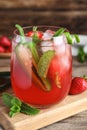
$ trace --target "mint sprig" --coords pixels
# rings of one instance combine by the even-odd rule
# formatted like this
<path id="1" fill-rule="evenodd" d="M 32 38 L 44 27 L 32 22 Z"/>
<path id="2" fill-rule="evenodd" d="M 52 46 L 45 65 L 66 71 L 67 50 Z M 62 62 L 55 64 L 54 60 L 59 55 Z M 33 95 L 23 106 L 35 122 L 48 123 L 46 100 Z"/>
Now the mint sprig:
<path id="1" fill-rule="evenodd" d="M 78 53 L 77 58 L 80 63 L 83 63 L 85 61 L 86 57 L 86 55 L 84 51 L 83 47 L 79 47 L 78 49 Z"/>
<path id="2" fill-rule="evenodd" d="M 32 53 L 32 54 L 34 56 L 36 62 L 38 62 L 39 58 L 36 48 L 35 44 L 36 42 L 33 41 L 38 38 L 35 38 L 36 36 L 33 36 L 33 38 L 32 38 L 32 42 L 28 42 L 26 43 L 26 41 L 25 41 L 25 34 L 24 34 L 24 31 L 23 28 L 21 26 L 17 24 L 15 26 L 18 29 L 20 36 L 23 36 L 21 37 L 21 41 L 20 44 L 23 44 L 24 43 L 26 45 L 27 44 L 27 46 L 29 47 Z M 36 26 L 33 27 L 34 34 L 37 31 L 37 27 Z M 35 39 L 34 39 L 35 38 Z"/>
<path id="3" fill-rule="evenodd" d="M 77 37 L 79 36 L 75 34 L 71 35 L 70 32 L 67 31 L 66 28 L 61 28 L 57 30 L 53 36 L 54 37 L 56 37 L 64 34 L 66 37 L 68 44 L 73 44 L 74 42 L 79 43 L 80 41 L 79 37 Z"/>
<path id="4" fill-rule="evenodd" d="M 72 35 L 68 32 L 66 32 L 64 33 L 66 37 L 69 44 L 73 44 L 73 39 Z"/>
<path id="5" fill-rule="evenodd" d="M 39 113 L 40 111 L 40 110 L 31 106 L 30 105 L 23 102 L 18 98 L 7 93 L 3 93 L 2 98 L 3 101 L 6 106 L 10 108 L 9 115 L 11 117 L 15 116 L 16 114 L 21 112 L 22 113 L 29 115 L 34 115 Z"/>
<path id="6" fill-rule="evenodd" d="M 61 28 L 57 30 L 53 36 L 54 37 L 61 35 L 65 32 L 66 29 L 65 28 Z"/>
<path id="7" fill-rule="evenodd" d="M 37 71 L 37 65 L 39 61 L 39 56 L 36 45 L 36 41 L 35 43 L 33 38 L 32 42 L 24 42 L 23 46 L 24 44 L 24 48 L 26 45 L 27 49 L 30 49 L 32 54 L 33 68 L 34 66 L 35 71 Z M 38 83 L 37 88 L 39 85 L 40 88 L 46 91 L 48 90 L 44 88 L 46 87 L 43 86 L 45 86 L 49 87 L 49 83 L 48 79 L 44 78 L 38 77 L 36 73 L 32 70 L 33 75 L 32 78 L 32 79 L 36 79 L 35 82 L 37 79 L 37 85 Z M 17 58 L 20 59 L 22 58 L 20 57 L 19 56 L 20 51 L 19 53 L 18 51 L 19 46 L 18 48 L 19 45 L 20 47 L 21 42 L 20 42 L 18 46 L 17 46 L 15 50 Z M 24 35 L 24 33 L 20 31 L 24 31 L 23 30 L 22 28 L 19 24 L 18 29 L 21 36 L 21 34 Z M 35 33 L 37 29 L 35 26 L 33 30 L 34 32 Z M 25 68 L 27 67 L 24 67 L 23 60 L 21 63 L 23 67 Z"/>
<path id="8" fill-rule="evenodd" d="M 40 110 L 30 106 L 27 104 L 23 102 L 22 103 L 21 108 L 20 112 L 21 112 L 28 115 L 36 115 Z"/>
<path id="9" fill-rule="evenodd" d="M 33 30 L 34 35 L 32 37 L 32 41 L 37 44 L 38 43 L 42 42 L 40 41 L 42 40 L 38 37 L 37 32 L 37 26 L 35 26 L 34 25 Z"/>
<path id="10" fill-rule="evenodd" d="M 77 44 L 78 42 L 79 44 L 80 40 L 77 34 L 74 34 L 74 36 L 76 40 Z"/>
<path id="11" fill-rule="evenodd" d="M 36 44 L 33 42 L 29 42 L 31 43 L 27 43 L 27 47 L 29 47 L 32 53 L 32 55 L 36 63 L 38 63 L 39 59 L 39 56 L 36 48 Z"/>
<path id="12" fill-rule="evenodd" d="M 18 24 L 15 25 L 15 26 L 18 30 L 20 34 L 21 38 L 21 43 L 24 43 L 25 41 L 25 36 L 23 28 Z"/>

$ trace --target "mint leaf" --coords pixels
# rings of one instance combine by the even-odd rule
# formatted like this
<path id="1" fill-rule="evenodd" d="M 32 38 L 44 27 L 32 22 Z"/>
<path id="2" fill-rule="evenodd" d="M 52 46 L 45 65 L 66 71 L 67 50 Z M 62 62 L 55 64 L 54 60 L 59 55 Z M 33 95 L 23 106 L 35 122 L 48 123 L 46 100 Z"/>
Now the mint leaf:
<path id="1" fill-rule="evenodd" d="M 68 32 L 64 32 L 65 35 L 69 44 L 73 44 L 73 39 L 72 35 Z"/>
<path id="2" fill-rule="evenodd" d="M 12 117 L 16 115 L 16 114 L 20 112 L 30 115 L 34 115 L 38 113 L 39 113 L 40 110 L 30 106 L 30 105 L 27 104 L 21 101 L 21 100 L 14 96 L 11 96 L 11 95 L 7 93 L 3 93 L 2 97 L 4 104 L 10 108 L 9 116 Z"/>
<path id="3" fill-rule="evenodd" d="M 9 107 L 11 107 L 12 106 L 11 101 L 13 98 L 13 96 L 12 96 L 7 93 L 3 93 L 2 95 L 2 99 L 5 105 Z"/>
<path id="4" fill-rule="evenodd" d="M 37 32 L 37 26 L 35 26 L 34 25 L 33 30 L 34 35 L 32 37 L 32 41 L 36 44 L 41 42 L 41 39 L 38 37 Z"/>
<path id="5" fill-rule="evenodd" d="M 77 34 L 73 34 L 73 36 L 65 29 L 67 28 L 61 28 L 57 30 L 53 36 L 54 37 L 59 36 L 64 34 L 65 35 L 68 42 L 68 44 L 73 44 L 74 43 L 74 39 L 77 43 L 81 41 L 80 40 Z"/>
<path id="6" fill-rule="evenodd" d="M 39 56 L 37 51 L 36 46 L 34 42 L 30 42 L 32 43 L 28 43 L 28 47 L 29 47 L 32 53 L 34 59 L 37 64 L 39 60 Z"/>
<path id="7" fill-rule="evenodd" d="M 36 44 L 41 42 L 41 38 L 40 40 L 38 36 L 37 35 L 37 34 L 34 33 L 33 37 L 32 35 L 32 41 Z"/>
<path id="8" fill-rule="evenodd" d="M 13 105 L 10 110 L 14 112 L 20 112 L 21 108 L 20 110 L 20 105 L 19 107 L 16 103 L 16 105 Z"/>
<path id="9" fill-rule="evenodd" d="M 35 44 L 38 39 L 37 34 L 36 36 L 37 27 L 35 25 L 33 28 L 34 36 L 32 38 L 34 39 L 32 41 L 34 42 L 27 42 L 27 43 L 31 50 L 33 56 L 36 62 L 37 63 L 39 59 L 39 58 L 36 48 Z M 23 43 L 26 44 L 25 39 L 24 31 L 22 27 L 20 25 L 16 24 L 15 26 L 19 31 L 20 35 L 22 36 L 21 39 L 21 43 L 19 44 Z"/>
<path id="10" fill-rule="evenodd" d="M 38 73 L 40 77 L 42 77 L 46 78 L 47 76 L 48 71 L 51 61 L 55 54 L 55 51 L 51 50 L 49 50 L 45 52 L 44 53 L 40 58 L 39 62 L 38 63 Z"/>
<path id="11" fill-rule="evenodd" d="M 40 111 L 40 110 L 30 106 L 27 104 L 23 102 L 22 103 L 21 108 L 21 112 L 28 115 L 35 115 L 39 113 Z"/>
<path id="12" fill-rule="evenodd" d="M 78 53 L 77 58 L 79 62 L 83 63 L 85 61 L 86 55 L 84 51 L 83 47 L 79 47 L 78 49 Z"/>
<path id="13" fill-rule="evenodd" d="M 24 43 L 25 41 L 25 36 L 23 28 L 18 24 L 15 25 L 15 26 L 18 30 L 21 36 L 21 43 Z"/>
<path id="14" fill-rule="evenodd" d="M 15 26 L 19 31 L 21 36 L 25 36 L 24 33 L 23 28 L 18 24 L 15 25 Z"/>
<path id="15" fill-rule="evenodd" d="M 20 106 L 16 105 L 13 105 L 10 109 L 9 116 L 12 117 L 16 115 L 16 114 L 20 112 L 21 109 Z"/>
<path id="16" fill-rule="evenodd" d="M 11 103 L 13 105 L 21 106 L 22 102 L 16 97 L 13 97 L 15 98 L 12 98 Z"/>
<path id="17" fill-rule="evenodd" d="M 65 32 L 66 29 L 65 28 L 61 28 L 57 30 L 53 36 L 53 37 L 61 35 Z"/>
<path id="18" fill-rule="evenodd" d="M 17 114 L 12 111 L 10 111 L 9 114 L 10 117 L 12 117 L 16 115 Z"/>
<path id="19" fill-rule="evenodd" d="M 76 34 L 74 34 L 75 39 L 78 44 L 80 41 L 79 36 Z"/>

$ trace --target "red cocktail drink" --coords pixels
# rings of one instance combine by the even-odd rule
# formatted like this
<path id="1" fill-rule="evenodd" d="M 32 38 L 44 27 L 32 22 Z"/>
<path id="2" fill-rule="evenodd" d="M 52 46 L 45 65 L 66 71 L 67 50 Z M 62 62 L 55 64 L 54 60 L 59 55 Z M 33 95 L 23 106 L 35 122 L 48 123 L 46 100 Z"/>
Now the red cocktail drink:
<path id="1" fill-rule="evenodd" d="M 11 62 L 11 76 L 12 86 L 15 93 L 17 97 L 18 97 L 23 101 L 38 107 L 42 106 L 42 107 L 50 105 L 59 102 L 66 97 L 70 88 L 71 81 L 72 77 L 72 64 L 71 47 L 68 43 L 67 39 L 65 34 L 63 33 L 57 36 L 56 37 L 55 32 L 60 28 L 54 27 L 46 27 L 42 26 L 44 27 L 38 27 L 37 30 L 31 31 L 33 27 L 29 27 L 22 29 L 26 32 L 24 32 L 25 36 L 21 36 L 17 34 L 17 30 L 15 31 L 15 35 L 13 39 L 13 44 Z"/>

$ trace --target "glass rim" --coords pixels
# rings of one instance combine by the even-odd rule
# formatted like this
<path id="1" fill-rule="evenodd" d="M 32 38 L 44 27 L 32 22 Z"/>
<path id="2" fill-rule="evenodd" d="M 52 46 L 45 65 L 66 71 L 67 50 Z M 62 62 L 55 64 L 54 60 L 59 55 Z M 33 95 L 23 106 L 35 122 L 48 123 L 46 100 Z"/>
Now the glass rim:
<path id="1" fill-rule="evenodd" d="M 38 31 L 38 28 L 52 28 L 56 29 L 63 28 L 61 26 L 57 26 L 53 25 L 54 26 L 48 25 L 35 25 L 37 28 Z M 17 33 L 18 31 L 18 29 L 15 29 L 13 32 L 14 35 L 17 36 L 24 37 Z M 24 30 L 30 28 L 32 29 L 34 26 L 32 25 L 30 26 L 26 26 L 22 27 L 23 29 Z M 29 36 L 24 36 L 27 37 L 29 38 Z M 69 30 L 67 28 L 64 29 Z M 31 29 L 31 31 L 32 31 L 32 30 Z"/>

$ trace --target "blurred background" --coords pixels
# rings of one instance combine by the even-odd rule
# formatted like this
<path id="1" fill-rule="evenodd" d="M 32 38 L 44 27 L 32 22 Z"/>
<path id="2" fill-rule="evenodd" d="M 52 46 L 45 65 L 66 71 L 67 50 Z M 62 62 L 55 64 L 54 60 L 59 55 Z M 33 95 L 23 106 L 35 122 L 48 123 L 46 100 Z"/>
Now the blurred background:
<path id="1" fill-rule="evenodd" d="M 12 36 L 13 31 L 15 28 L 15 24 L 17 23 L 23 26 L 36 25 L 53 25 L 62 26 L 67 28 L 73 33 L 83 34 L 87 34 L 87 0 L 0 0 L 0 34 L 11 36 Z"/>

